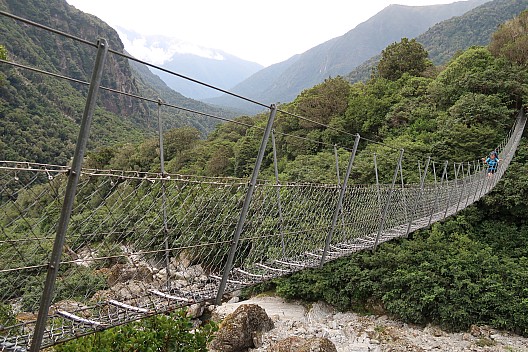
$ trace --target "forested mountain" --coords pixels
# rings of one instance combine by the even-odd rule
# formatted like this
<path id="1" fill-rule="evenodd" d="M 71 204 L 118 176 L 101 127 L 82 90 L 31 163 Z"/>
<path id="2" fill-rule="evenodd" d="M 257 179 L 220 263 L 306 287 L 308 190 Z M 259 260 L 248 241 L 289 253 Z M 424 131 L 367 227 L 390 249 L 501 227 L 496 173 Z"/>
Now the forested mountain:
<path id="1" fill-rule="evenodd" d="M 266 103 L 290 101 L 304 89 L 314 86 L 330 76 L 345 75 L 349 73 L 357 66 L 380 51 L 390 43 L 398 40 L 403 37 L 415 37 L 436 23 L 461 14 L 487 1 L 488 0 L 472 0 L 456 2 L 452 4 L 428 6 L 414 6 L 392 5 L 386 8 L 365 22 L 360 24 L 344 35 L 330 40 L 286 61 L 262 70 L 249 78 L 232 89 L 235 92 Z M 228 97 L 224 96 L 206 101 L 220 105 L 242 107 L 248 105 L 239 103 Z"/>
<path id="2" fill-rule="evenodd" d="M 437 65 L 445 64 L 453 55 L 474 45 L 486 45 L 490 42 L 492 34 L 501 23 L 512 18 L 517 15 L 522 11 L 528 8 L 528 0 L 493 0 L 475 8 L 460 16 L 451 18 L 441 22 L 435 25 L 416 38 L 422 44 L 429 53 L 430 59 Z M 347 75 L 347 79 L 352 82 L 364 81 L 370 77 L 372 70 L 380 59 L 379 52 L 377 54 L 360 65 Z"/>
<path id="3" fill-rule="evenodd" d="M 172 38 L 161 36 L 144 36 L 129 30 L 118 28 L 119 36 L 124 36 L 126 41 L 137 42 L 139 38 L 144 50 L 151 50 L 162 51 L 167 58 L 161 65 L 165 68 L 224 89 L 230 89 L 264 67 L 259 64 L 244 60 L 219 50 L 199 47 L 189 43 L 183 43 Z M 195 99 L 202 99 L 214 97 L 219 95 L 217 91 L 198 85 L 161 71 L 154 71 L 169 87 L 187 97 Z"/>
<path id="4" fill-rule="evenodd" d="M 71 157 L 77 132 L 77 126 L 82 115 L 87 88 L 78 84 L 1 64 L 0 69 L 0 128 L 1 134 L 0 160 L 12 159 L 43 162 L 64 163 Z M 0 44 L 5 46 L 10 60 L 54 73 L 68 76 L 83 81 L 89 81 L 95 58 L 95 48 L 32 26 L 26 25 L 4 16 L 0 16 Z M 43 1 L 31 0 L 0 0 L 0 9 L 68 33 L 93 42 L 99 37 L 105 37 L 113 50 L 123 51 L 123 45 L 116 31 L 97 18 L 79 11 L 62 0 Z M 149 117 L 156 107 L 122 95 L 101 91 L 93 127 L 91 146 L 139 139 L 142 135 L 151 133 L 156 125 Z M 127 59 L 109 53 L 102 84 L 107 87 L 149 97 L 166 99 L 176 104 L 214 114 L 232 117 L 232 113 L 184 97 L 172 91 L 162 82 L 153 83 L 155 79 L 148 69 L 137 66 L 133 69 Z M 217 121 L 198 117 L 175 110 L 162 109 L 165 127 L 176 127 L 190 124 L 206 134 Z"/>

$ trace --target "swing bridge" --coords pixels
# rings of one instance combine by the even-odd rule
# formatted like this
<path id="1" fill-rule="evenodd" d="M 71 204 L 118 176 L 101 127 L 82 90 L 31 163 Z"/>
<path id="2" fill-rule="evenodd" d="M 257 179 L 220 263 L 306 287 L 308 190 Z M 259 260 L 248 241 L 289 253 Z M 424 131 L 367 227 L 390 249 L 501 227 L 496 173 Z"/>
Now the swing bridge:
<path id="1" fill-rule="evenodd" d="M 309 268 L 319 267 L 328 262 L 364 250 L 375 250 L 381 243 L 408 235 L 463 210 L 492 191 L 506 171 L 520 142 L 527 121 L 522 111 L 504 140 L 496 147 L 500 160 L 496 173 L 490 176 L 481 161 L 443 162 L 371 141 L 358 135 L 336 130 L 354 141 L 353 148 L 347 148 L 273 130 L 275 119 L 285 116 L 319 124 L 314 120 L 222 90 L 218 90 L 269 110 L 266 125 L 261 128 L 261 143 L 251 178 L 206 177 L 165 173 L 163 130 L 160 109 L 179 109 L 193 116 L 203 116 L 251 127 L 245 123 L 177 106 L 155 99 L 101 86 L 104 65 L 112 55 L 132 60 L 212 88 L 216 88 L 110 49 L 104 38 L 93 43 L 2 11 L 3 18 L 53 34 L 62 40 L 73 40 L 96 48 L 95 60 L 91 81 L 85 82 L 13 60 L 0 60 L 2 65 L 88 86 L 86 104 L 72 165 L 56 165 L 17 161 L 0 161 L 0 297 L 2 311 L 9 307 L 16 315 L 3 313 L 0 329 L 0 349 L 7 351 L 34 351 L 85 335 L 146 317 L 200 304 L 220 304 L 227 294 L 269 280 Z M 98 90 L 122 95 L 158 106 L 160 172 L 142 172 L 84 168 L 82 164 Z M 285 135 L 310 141 L 335 155 L 336 179 L 335 184 L 285 182 L 280 179 L 277 164 L 278 145 Z M 273 158 L 274 176 L 264 180 L 259 173 L 265 158 Z M 358 184 L 353 176 L 366 169 L 371 170 L 371 182 Z M 365 152 L 372 143 L 380 146 L 378 154 Z"/>

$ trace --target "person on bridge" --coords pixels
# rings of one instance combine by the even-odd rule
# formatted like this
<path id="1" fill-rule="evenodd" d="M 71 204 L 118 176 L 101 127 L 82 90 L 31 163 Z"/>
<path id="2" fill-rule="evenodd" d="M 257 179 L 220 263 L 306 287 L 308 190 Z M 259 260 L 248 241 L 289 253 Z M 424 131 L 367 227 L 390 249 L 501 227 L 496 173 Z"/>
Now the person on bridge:
<path id="1" fill-rule="evenodd" d="M 492 176 L 496 171 L 499 163 L 499 159 L 497 154 L 496 151 L 492 151 L 489 156 L 490 157 L 484 158 L 482 159 L 484 163 L 488 165 L 488 170 L 487 168 L 488 176 Z"/>

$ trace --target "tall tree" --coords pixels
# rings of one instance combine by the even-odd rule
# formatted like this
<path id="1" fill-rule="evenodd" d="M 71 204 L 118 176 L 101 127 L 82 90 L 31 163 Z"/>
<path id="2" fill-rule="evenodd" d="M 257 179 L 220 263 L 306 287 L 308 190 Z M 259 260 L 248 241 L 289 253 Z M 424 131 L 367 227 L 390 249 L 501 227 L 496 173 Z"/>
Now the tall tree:
<path id="1" fill-rule="evenodd" d="M 493 35 L 492 40 L 489 46 L 489 49 L 495 56 L 504 57 L 509 60 L 523 66 L 528 66 L 528 10 L 522 12 L 519 16 L 502 24 L 499 28 Z"/>
<path id="2" fill-rule="evenodd" d="M 378 75 L 383 78 L 391 80 L 397 80 L 405 73 L 415 76 L 421 75 L 428 67 L 432 66 L 431 62 L 428 58 L 428 53 L 423 47 L 423 46 L 414 39 L 402 38 L 401 42 L 396 42 L 390 45 L 382 51 L 382 57 L 377 67 Z"/>

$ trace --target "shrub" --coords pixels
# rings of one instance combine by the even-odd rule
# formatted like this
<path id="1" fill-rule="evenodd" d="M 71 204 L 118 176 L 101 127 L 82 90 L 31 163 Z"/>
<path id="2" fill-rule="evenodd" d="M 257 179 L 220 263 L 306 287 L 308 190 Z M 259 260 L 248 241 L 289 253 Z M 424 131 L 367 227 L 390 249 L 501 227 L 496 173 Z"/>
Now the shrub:
<path id="1" fill-rule="evenodd" d="M 118 351 L 122 352 L 143 351 L 148 352 L 153 351 L 170 352 L 203 352 L 207 351 L 206 345 L 211 341 L 217 326 L 214 322 L 209 322 L 193 331 L 193 324 L 184 309 L 168 315 L 159 315 L 113 328 L 64 343 L 55 347 L 54 350 L 58 352 L 107 352 Z"/>

